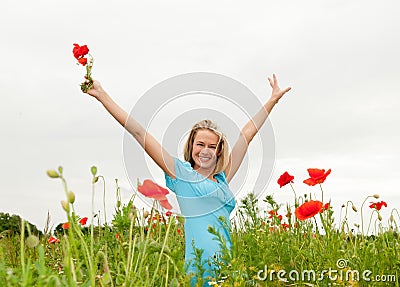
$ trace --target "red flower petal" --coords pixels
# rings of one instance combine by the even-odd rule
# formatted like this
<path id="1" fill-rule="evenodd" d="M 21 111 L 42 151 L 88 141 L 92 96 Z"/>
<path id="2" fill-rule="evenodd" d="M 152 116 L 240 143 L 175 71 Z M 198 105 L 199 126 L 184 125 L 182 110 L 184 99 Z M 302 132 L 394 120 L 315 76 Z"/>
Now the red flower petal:
<path id="1" fill-rule="evenodd" d="M 308 178 L 310 179 L 307 179 L 303 181 L 304 183 L 309 185 L 310 186 L 315 186 L 317 183 L 317 181 L 312 178 Z"/>
<path id="2" fill-rule="evenodd" d="M 85 66 L 87 63 L 87 58 L 79 58 L 78 61 L 81 65 Z"/>
<path id="3" fill-rule="evenodd" d="M 279 178 L 277 182 L 280 186 L 280 188 L 285 185 L 291 182 L 292 184 L 293 182 L 294 176 L 290 175 L 288 172 L 284 172 Z"/>
<path id="4" fill-rule="evenodd" d="M 82 225 L 86 225 L 88 218 L 89 217 L 85 217 L 81 219 L 80 218 L 79 223 Z"/>
<path id="5" fill-rule="evenodd" d="M 173 208 L 172 206 L 167 199 L 163 199 L 165 200 L 160 200 L 160 203 L 162 207 L 169 210 Z"/>
<path id="6" fill-rule="evenodd" d="M 48 238 L 48 243 L 52 244 L 55 243 L 59 243 L 60 241 L 60 240 L 52 236 L 50 236 L 49 240 Z"/>
<path id="7" fill-rule="evenodd" d="M 87 45 L 80 46 L 79 44 L 74 43 L 73 54 L 76 59 L 78 59 L 88 54 L 89 50 L 87 46 Z"/>
<path id="8" fill-rule="evenodd" d="M 325 170 L 323 169 L 309 168 L 307 170 L 309 174 L 310 178 L 303 181 L 305 183 L 311 186 L 313 186 L 317 184 L 323 183 L 328 175 L 331 173 L 331 169 L 329 169 L 325 174 Z"/>
<path id="9" fill-rule="evenodd" d="M 165 195 L 169 194 L 169 191 L 150 180 L 145 180 L 142 185 L 138 185 L 138 191 L 144 195 L 144 196 L 155 199 L 160 201 L 165 200 L 166 200 L 166 196 Z"/>
<path id="10" fill-rule="evenodd" d="M 295 210 L 295 214 L 298 219 L 300 220 L 304 220 L 312 217 L 316 215 L 322 208 L 323 204 L 321 201 L 317 201 L 311 200 L 309 201 L 304 203 Z"/>
<path id="11" fill-rule="evenodd" d="M 69 229 L 70 225 L 69 226 L 69 222 L 64 223 L 62 224 L 62 228 L 65 230 Z"/>
<path id="12" fill-rule="evenodd" d="M 323 169 L 310 168 L 306 170 L 308 171 L 310 177 L 313 178 L 318 178 L 324 175 L 325 171 L 324 169 Z"/>

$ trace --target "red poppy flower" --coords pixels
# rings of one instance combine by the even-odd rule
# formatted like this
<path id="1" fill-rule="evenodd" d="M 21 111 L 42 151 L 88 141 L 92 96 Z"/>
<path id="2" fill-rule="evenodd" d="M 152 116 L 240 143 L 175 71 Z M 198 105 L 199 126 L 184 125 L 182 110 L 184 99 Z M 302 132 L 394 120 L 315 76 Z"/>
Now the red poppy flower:
<path id="1" fill-rule="evenodd" d="M 324 204 L 320 201 L 317 201 L 311 200 L 309 201 L 304 203 L 295 210 L 295 214 L 298 219 L 302 221 L 306 219 L 310 218 L 314 216 L 320 212 L 323 205 Z"/>
<path id="2" fill-rule="evenodd" d="M 151 198 L 162 201 L 166 199 L 166 195 L 169 194 L 169 191 L 150 180 L 144 180 L 143 184 L 138 186 L 138 191 L 145 196 Z"/>
<path id="3" fill-rule="evenodd" d="M 280 188 L 284 186 L 289 183 L 293 183 L 294 176 L 290 175 L 288 172 L 284 172 L 279 178 L 277 182 L 280 186 Z"/>
<path id="4" fill-rule="evenodd" d="M 325 204 L 324 205 L 320 212 L 323 213 L 321 212 L 325 212 L 324 211 L 329 209 L 330 203 L 329 202 Z"/>
<path id="5" fill-rule="evenodd" d="M 171 211 L 167 211 L 166 214 L 167 217 L 169 217 L 173 214 L 172 213 Z"/>
<path id="6" fill-rule="evenodd" d="M 331 169 L 330 169 L 326 172 L 325 173 L 325 169 L 321 169 L 309 168 L 311 169 L 307 169 L 307 170 L 309 174 L 310 178 L 303 181 L 305 183 L 311 186 L 313 186 L 317 184 L 323 183 L 328 175 L 331 173 Z"/>
<path id="7" fill-rule="evenodd" d="M 169 194 L 169 191 L 150 180 L 145 180 L 142 185 L 138 185 L 138 191 L 147 197 L 155 199 L 160 201 L 161 206 L 168 210 L 172 209 L 172 205 L 169 203 L 167 198 L 166 197 L 167 194 Z"/>
<path id="8" fill-rule="evenodd" d="M 88 55 L 89 50 L 87 46 L 88 45 L 85 45 L 81 46 L 75 43 L 74 42 L 73 54 L 76 59 L 78 59 L 85 56 L 87 53 Z"/>
<path id="9" fill-rule="evenodd" d="M 50 237 L 48 240 L 48 243 L 52 244 L 55 243 L 59 243 L 60 241 L 58 238 L 51 236 Z"/>
<path id="10" fill-rule="evenodd" d="M 79 223 L 82 225 L 86 225 L 88 218 L 89 217 L 85 217 L 81 219 L 80 218 Z"/>
<path id="11" fill-rule="evenodd" d="M 87 63 L 87 58 L 79 58 L 78 61 L 81 65 L 85 66 Z"/>
<path id="12" fill-rule="evenodd" d="M 285 229 L 289 229 L 290 227 L 290 225 L 286 223 L 282 223 L 282 228 Z"/>
<path id="13" fill-rule="evenodd" d="M 65 230 L 69 229 L 70 225 L 69 226 L 69 222 L 64 223 L 62 224 L 62 228 Z"/>
<path id="14" fill-rule="evenodd" d="M 383 206 L 387 207 L 387 203 L 383 201 L 379 201 L 381 202 L 377 202 L 375 203 L 371 202 L 371 205 L 369 207 L 373 209 L 374 208 L 379 211 Z"/>

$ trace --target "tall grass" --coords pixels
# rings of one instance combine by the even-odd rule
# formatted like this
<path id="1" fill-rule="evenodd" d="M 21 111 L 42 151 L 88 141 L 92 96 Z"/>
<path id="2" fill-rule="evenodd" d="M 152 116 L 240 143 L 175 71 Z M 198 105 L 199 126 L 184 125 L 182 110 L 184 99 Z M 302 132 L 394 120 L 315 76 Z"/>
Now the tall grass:
<path id="1" fill-rule="evenodd" d="M 211 225 L 209 230 L 220 244 L 222 255 L 214 261 L 218 268 L 214 271 L 211 286 L 399 286 L 400 261 L 397 210 L 393 210 L 388 222 L 388 226 L 384 228 L 378 211 L 364 207 L 356 208 L 350 201 L 343 206 L 344 216 L 335 224 L 331 206 L 311 219 L 300 221 L 293 215 L 294 209 L 307 198 L 296 198 L 294 204 L 286 203 L 286 211 L 269 195 L 264 200 L 268 205 L 267 210 L 261 210 L 258 200 L 250 193 L 240 204 L 232 221 L 231 235 L 233 246 L 229 251 L 223 237 Z M 116 186 L 117 204 L 110 225 L 104 212 L 104 223 L 95 224 L 93 213 L 89 226 L 83 226 L 79 222 L 81 218 L 74 211 L 75 196 L 70 193 L 61 168 L 48 175 L 62 180 L 65 196 L 63 205 L 70 227 L 62 232 L 46 233 L 40 237 L 28 231 L 25 235 L 24 222 L 20 234 L 8 232 L 0 233 L 0 286 L 189 286 L 190 278 L 186 275 L 184 261 L 184 220 L 177 215 L 160 213 L 156 201 L 150 210 L 137 209 L 134 205 L 134 196 L 126 203 L 120 202 L 118 182 Z M 371 213 L 371 220 L 364 225 L 374 230 L 374 235 L 367 235 L 360 230 L 351 230 L 346 223 L 350 205 L 353 209 Z M 98 180 L 103 178 L 92 168 L 93 193 Z M 59 242 L 49 243 L 50 236 L 57 238 Z M 195 249 L 200 255 L 202 250 Z"/>

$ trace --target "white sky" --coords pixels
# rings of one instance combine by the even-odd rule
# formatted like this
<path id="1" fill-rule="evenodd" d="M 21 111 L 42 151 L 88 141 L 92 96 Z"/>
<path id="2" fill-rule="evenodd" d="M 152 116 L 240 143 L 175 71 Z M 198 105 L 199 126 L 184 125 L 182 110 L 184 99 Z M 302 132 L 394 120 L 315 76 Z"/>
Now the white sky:
<path id="1" fill-rule="evenodd" d="M 63 165 L 70 189 L 77 195 L 76 210 L 82 216 L 90 215 L 90 166 L 95 164 L 107 180 L 107 214 L 112 213 L 115 202 L 114 178 L 119 178 L 125 200 L 131 195 L 124 169 L 122 149 L 123 129 L 109 116 L 98 102 L 80 92 L 79 87 L 84 71 L 76 65 L 71 51 L 73 43 L 87 44 L 95 58 L 94 75 L 119 104 L 129 111 L 146 91 L 161 81 L 180 74 L 201 71 L 223 74 L 242 82 L 262 100 L 269 98 L 270 90 L 266 77 L 276 72 L 282 87 L 290 85 L 293 89 L 274 109 L 271 119 L 275 134 L 277 160 L 268 193 L 273 193 L 282 204 L 291 199 L 291 189 L 279 190 L 276 180 L 285 170 L 295 176 L 295 187 L 298 194 L 312 191 L 319 195 L 317 186 L 313 190 L 301 183 L 307 176 L 306 168 L 314 167 L 334 170 L 324 185 L 325 198 L 331 198 L 338 219 L 341 204 L 352 199 L 358 207 L 367 195 L 379 193 L 390 207 L 382 213 L 387 221 L 389 209 L 400 207 L 399 189 L 400 181 L 400 136 L 398 131 L 400 102 L 397 87 L 400 76 L 400 23 L 398 16 L 400 5 L 397 1 L 309 1 L 254 1 L 250 3 L 227 1 L 87 1 L 26 1 L 3 1 L 0 16 L 1 53 L 0 108 L 1 146 L 0 151 L 0 211 L 18 214 L 42 228 L 49 210 L 54 225 L 66 220 L 59 203 L 64 197 L 61 182 L 47 178 L 45 170 Z M 99 184 L 96 194 L 96 210 L 100 210 L 102 190 Z"/>

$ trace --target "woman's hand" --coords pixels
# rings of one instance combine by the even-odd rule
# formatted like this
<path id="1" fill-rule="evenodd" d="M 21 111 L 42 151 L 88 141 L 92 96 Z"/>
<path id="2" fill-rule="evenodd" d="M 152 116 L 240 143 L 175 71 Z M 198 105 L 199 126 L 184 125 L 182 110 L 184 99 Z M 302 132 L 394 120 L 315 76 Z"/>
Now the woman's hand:
<path id="1" fill-rule="evenodd" d="M 93 84 L 92 86 L 86 93 L 92 96 L 98 100 L 100 100 L 102 96 L 106 94 L 106 93 L 99 82 L 95 80 L 93 80 Z M 86 81 L 84 82 L 89 82 L 86 78 Z"/>
<path id="2" fill-rule="evenodd" d="M 269 82 L 272 88 L 272 93 L 270 99 L 272 101 L 275 103 L 279 103 L 278 102 L 283 96 L 286 93 L 290 90 L 291 90 L 291 87 L 288 87 L 282 90 L 280 88 L 278 84 L 277 78 L 275 74 L 273 74 L 273 79 L 272 79 L 268 77 Z"/>

